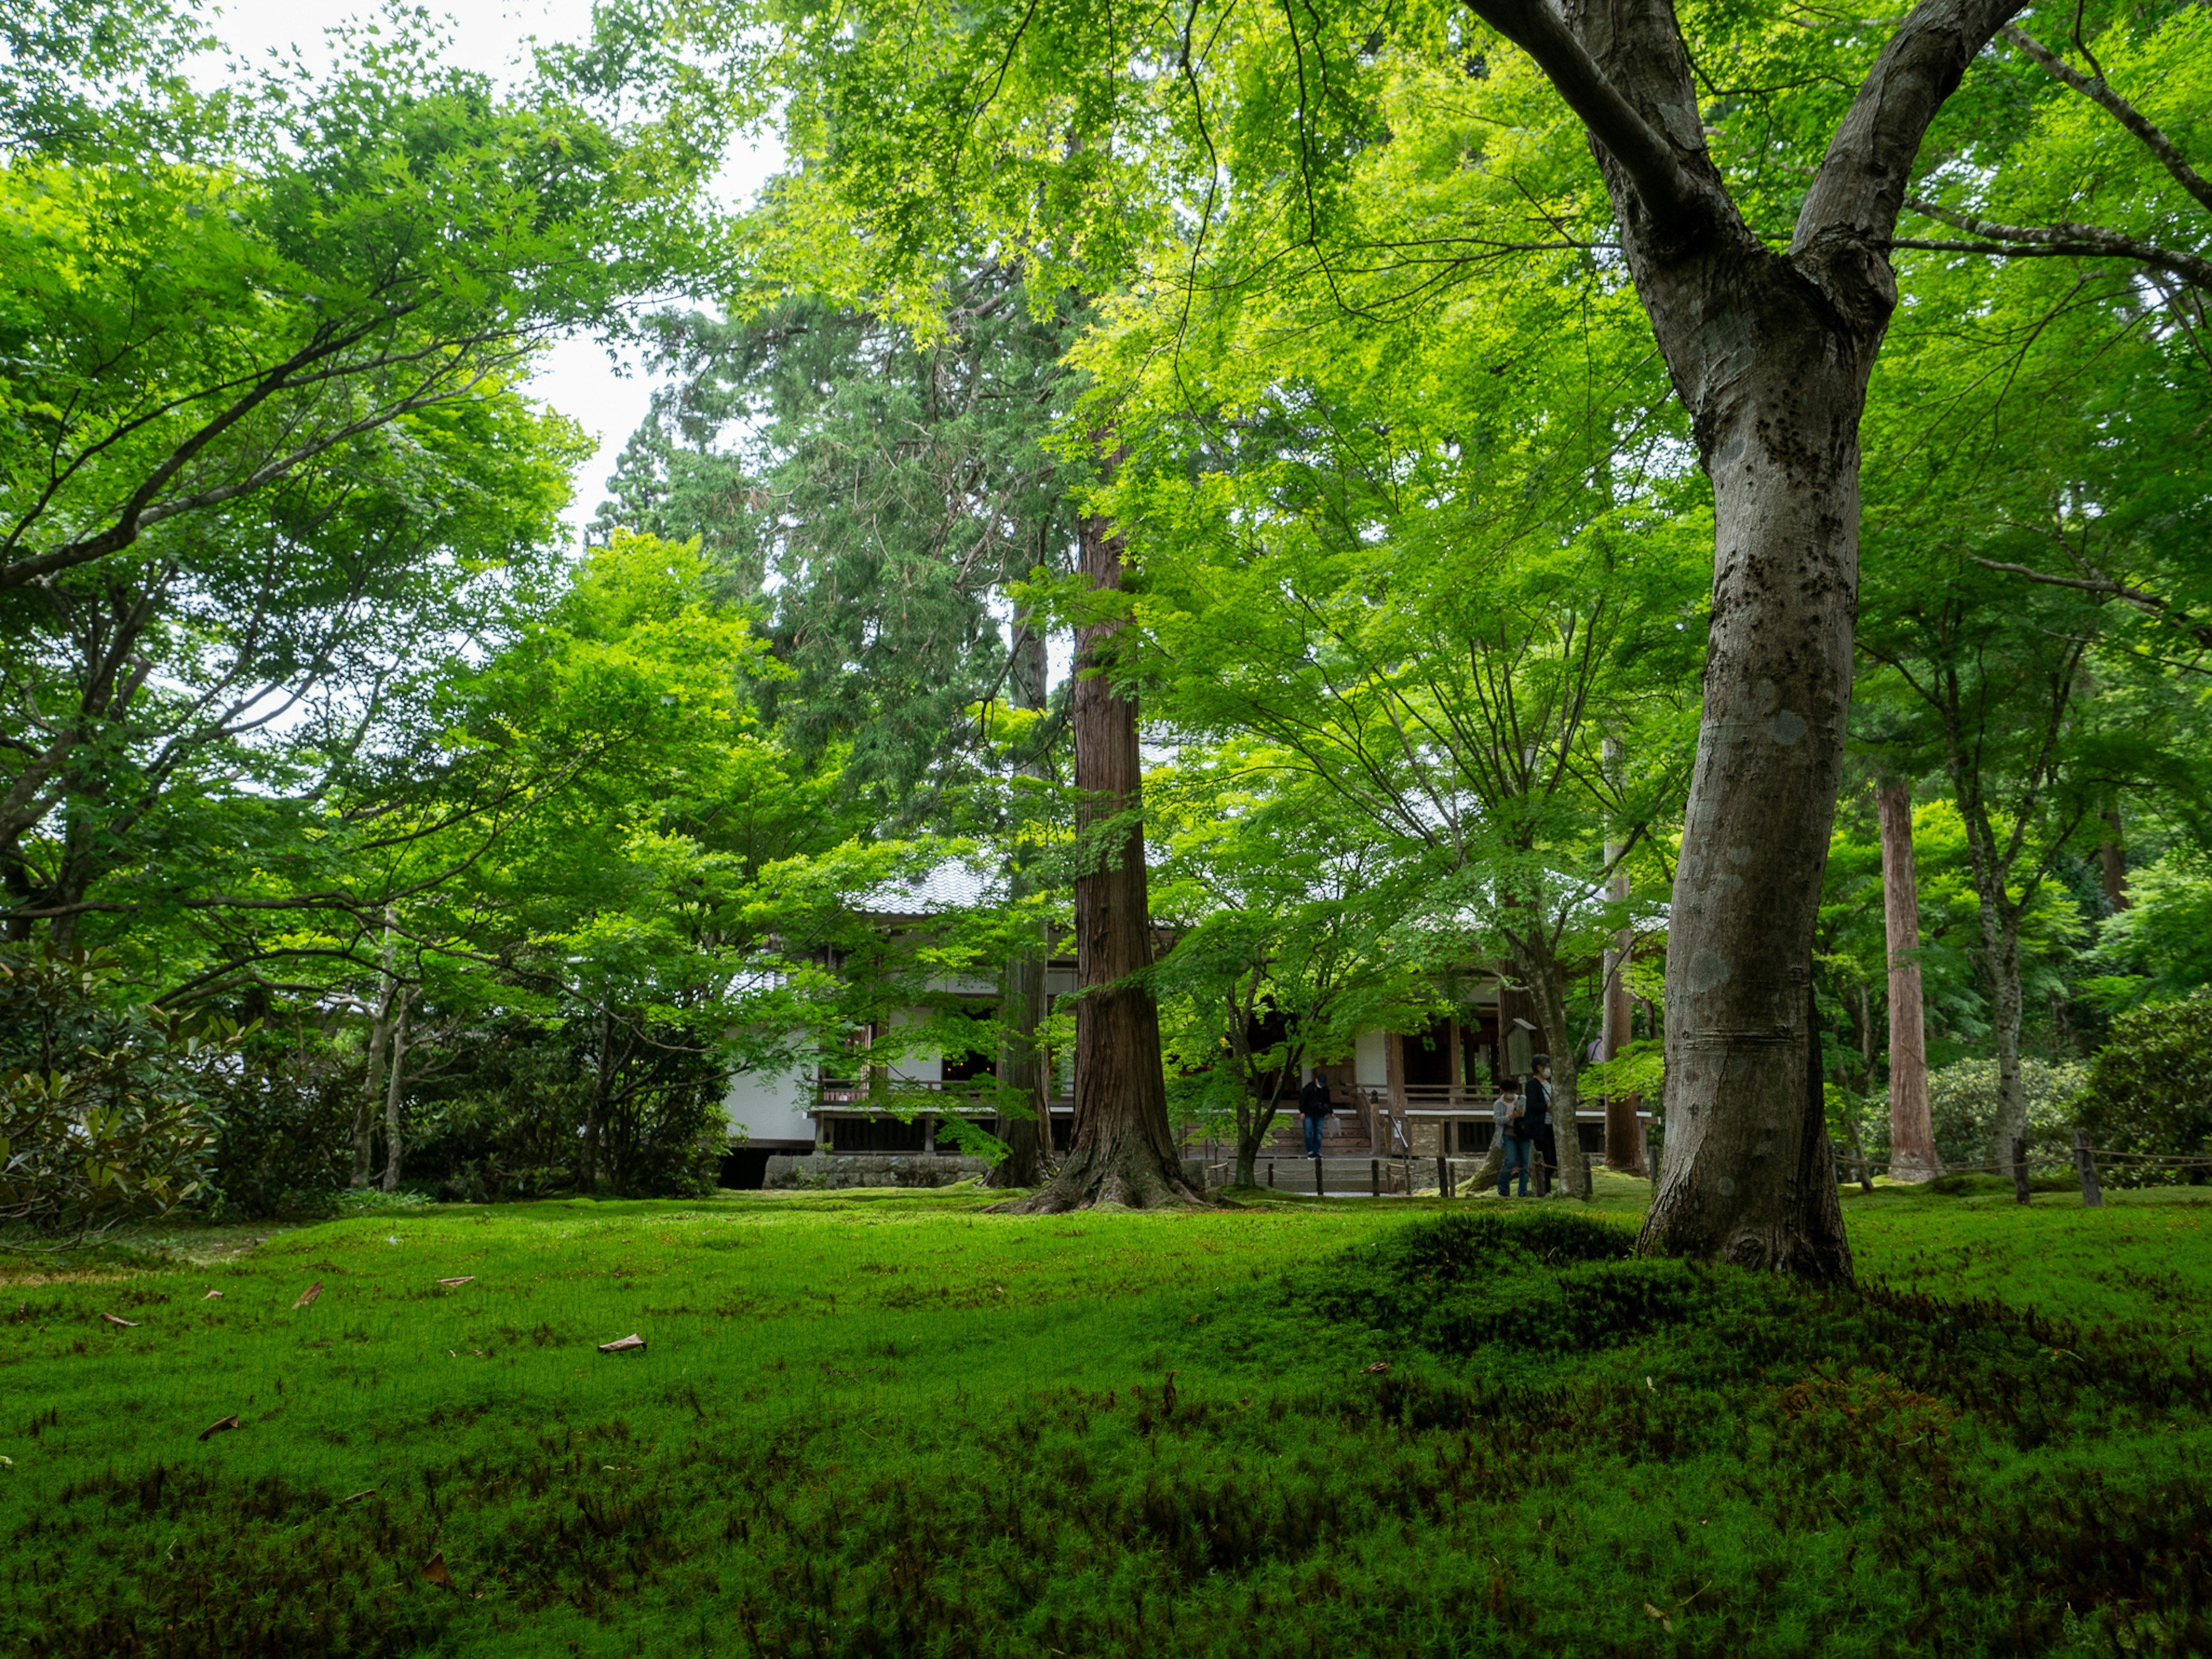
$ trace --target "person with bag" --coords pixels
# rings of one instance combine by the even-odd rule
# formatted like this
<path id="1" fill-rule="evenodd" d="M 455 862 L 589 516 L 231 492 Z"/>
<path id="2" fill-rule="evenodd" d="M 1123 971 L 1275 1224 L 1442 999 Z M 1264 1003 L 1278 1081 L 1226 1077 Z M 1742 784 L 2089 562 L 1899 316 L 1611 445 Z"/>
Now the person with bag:
<path id="1" fill-rule="evenodd" d="M 1528 1196 L 1530 1143 L 1526 1135 L 1524 1108 L 1517 1079 L 1507 1079 L 1493 1103 L 1494 1132 L 1501 1152 L 1498 1181 L 1498 1194 L 1502 1199 L 1511 1196 L 1508 1185 L 1516 1168 L 1520 1177 L 1520 1196 Z"/>
<path id="2" fill-rule="evenodd" d="M 1319 1159 L 1322 1154 L 1322 1124 L 1334 1114 L 1334 1108 L 1327 1076 L 1317 1067 L 1300 1092 L 1300 1111 L 1303 1121 L 1306 1156 L 1310 1159 Z"/>

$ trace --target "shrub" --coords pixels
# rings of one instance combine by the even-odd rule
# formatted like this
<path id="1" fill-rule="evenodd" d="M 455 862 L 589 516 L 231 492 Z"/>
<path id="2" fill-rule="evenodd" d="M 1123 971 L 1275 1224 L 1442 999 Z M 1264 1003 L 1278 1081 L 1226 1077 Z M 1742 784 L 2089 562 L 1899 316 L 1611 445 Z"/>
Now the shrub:
<path id="1" fill-rule="evenodd" d="M 2212 1151 L 2212 989 L 2200 989 L 2185 999 L 2130 1010 L 2114 1018 L 2110 1041 L 2087 1067 L 2077 1115 L 2099 1148 L 2148 1153 L 2204 1153 Z M 2191 1182 L 2202 1182 L 2207 1171 L 2185 1172 Z"/>
<path id="2" fill-rule="evenodd" d="M 130 1218 L 161 1214 L 204 1192 L 209 1176 L 217 1120 L 212 1108 L 235 1063 L 241 1030 L 222 1020 L 193 1023 L 128 1002 L 112 964 L 100 953 L 58 957 L 44 947 L 0 953 L 0 1224 L 17 1235 L 75 1239 Z"/>
<path id="3" fill-rule="evenodd" d="M 1946 1165 L 1986 1164 L 1990 1159 L 1990 1139 L 1997 1109 L 1999 1067 L 1995 1059 L 1962 1060 L 1929 1074 L 1932 1123 L 1938 1154 Z M 2075 1061 L 2055 1064 L 2024 1057 L 2021 1062 L 2021 1084 L 2026 1098 L 2031 1158 L 2070 1156 L 2074 1102 L 2081 1088 L 2087 1069 Z"/>
<path id="4" fill-rule="evenodd" d="M 313 1039 L 303 1043 L 266 1040 L 249 1045 L 237 1078 L 222 1096 L 211 1184 L 217 1212 L 256 1217 L 278 1215 L 313 1218 L 334 1213 L 335 1197 L 346 1188 L 350 1173 L 352 1117 L 362 1083 L 359 1057 Z"/>

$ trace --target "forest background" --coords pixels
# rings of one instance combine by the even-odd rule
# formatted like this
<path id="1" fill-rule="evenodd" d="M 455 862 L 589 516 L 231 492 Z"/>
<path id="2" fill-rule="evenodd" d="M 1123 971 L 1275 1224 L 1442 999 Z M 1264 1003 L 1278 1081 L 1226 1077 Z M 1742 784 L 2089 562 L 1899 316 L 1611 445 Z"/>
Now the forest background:
<path id="1" fill-rule="evenodd" d="M 1636 1041 L 1569 1086 L 1663 1096 L 1664 954 L 1713 588 L 1714 500 L 1573 115 L 1528 60 L 1471 15 L 1445 8 L 1123 21 L 1054 15 L 614 5 L 511 88 L 443 64 L 433 21 L 397 9 L 334 40 L 334 69 L 241 66 L 213 92 L 182 74 L 220 21 L 165 6 L 64 4 L 3 27 L 0 631 L 0 1042 L 8 1116 L 0 1214 L 44 1231 L 154 1206 L 310 1212 L 365 1186 L 477 1198 L 711 1186 L 726 1079 L 819 1054 L 859 1066 L 963 1047 L 994 1059 L 1012 1103 L 1036 1096 L 1035 1052 L 1072 1046 L 1019 988 L 1121 828 L 1080 819 L 1071 740 L 1074 630 L 1119 624 L 1112 684 L 1142 706 L 1151 908 L 1176 940 L 1147 970 L 1171 1110 L 1214 1130 L 1364 1025 L 1449 1013 L 1474 963 L 1500 963 L 1542 995 L 1579 1054 L 1602 1028 L 1607 955 L 1626 935 Z M 2212 23 L 2193 6 L 2108 7 L 2023 17 L 1977 59 L 1923 144 L 1893 258 L 1902 297 L 1869 388 L 1850 752 L 1822 883 L 1814 975 L 1832 1135 L 1887 1159 L 1895 966 L 1917 966 L 1936 1152 L 1983 1163 L 2011 1133 L 2204 1152 L 2212 1122 L 2212 865 L 2203 704 L 2212 579 Z M 1823 142 L 1887 28 L 1759 7 L 1692 9 L 1705 139 L 1760 228 L 1784 240 Z M 531 392 L 548 342 L 582 328 L 641 347 L 664 379 L 580 551 L 560 531 L 580 439 Z M 925 936 L 872 927 L 869 896 L 957 860 L 976 896 Z M 1884 791 L 1910 815 L 1920 945 L 1893 963 L 1882 909 Z M 1003 1019 L 890 1023 L 951 970 L 1004 978 Z M 730 147 L 769 123 L 790 162 L 742 212 L 714 193 Z M 1103 593 L 1080 573 L 1110 526 L 1123 584 Z M 1249 1014 L 1272 1006 L 1285 1035 L 1255 1048 Z"/>

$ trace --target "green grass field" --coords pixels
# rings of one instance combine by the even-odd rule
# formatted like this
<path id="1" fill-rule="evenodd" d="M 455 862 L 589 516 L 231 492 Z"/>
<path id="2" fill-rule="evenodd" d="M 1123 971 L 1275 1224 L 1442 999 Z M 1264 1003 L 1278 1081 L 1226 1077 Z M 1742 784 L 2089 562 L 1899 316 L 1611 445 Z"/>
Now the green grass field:
<path id="1" fill-rule="evenodd" d="M 1614 1181 L 1595 1204 L 1270 1200 L 1205 1215 L 1000 1218 L 972 1191 L 415 1210 L 245 1237 L 189 1232 L 51 1267 L 16 1263 L 0 1308 L 0 1651 L 40 1655 L 1772 1655 L 2199 1653 L 2212 1650 L 2211 1206 L 2180 1192 L 2116 1194 L 2102 1212 L 2067 1196 L 1849 1196 L 1860 1295 L 1624 1256 L 1644 1188 Z M 597 1351 L 636 1331 L 642 1352 Z"/>

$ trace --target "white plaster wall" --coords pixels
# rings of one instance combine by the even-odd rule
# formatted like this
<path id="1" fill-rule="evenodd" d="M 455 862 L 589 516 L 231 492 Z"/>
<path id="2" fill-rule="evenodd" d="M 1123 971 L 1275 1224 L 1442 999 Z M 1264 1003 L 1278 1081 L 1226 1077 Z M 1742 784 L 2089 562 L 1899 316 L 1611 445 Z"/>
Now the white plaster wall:
<path id="1" fill-rule="evenodd" d="M 1380 1030 L 1361 1031 L 1357 1036 L 1355 1054 L 1356 1080 L 1361 1088 L 1385 1089 L 1389 1084 L 1387 1044 L 1389 1034 Z"/>
<path id="2" fill-rule="evenodd" d="M 890 1077 L 896 1081 L 917 1082 L 941 1082 L 943 1074 L 942 1055 L 910 1055 L 888 1068 Z M 905 1008 L 892 1011 L 891 1024 L 894 1028 L 926 1020 L 931 1017 L 927 1008 Z"/>
<path id="3" fill-rule="evenodd" d="M 742 1127 L 751 1142 L 793 1141 L 811 1143 L 815 1138 L 815 1123 L 806 1110 L 812 1103 L 813 1063 L 806 1060 L 776 1071 L 749 1071 L 731 1076 L 724 1100 L 725 1114 L 733 1131 Z"/>

